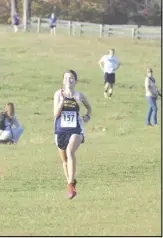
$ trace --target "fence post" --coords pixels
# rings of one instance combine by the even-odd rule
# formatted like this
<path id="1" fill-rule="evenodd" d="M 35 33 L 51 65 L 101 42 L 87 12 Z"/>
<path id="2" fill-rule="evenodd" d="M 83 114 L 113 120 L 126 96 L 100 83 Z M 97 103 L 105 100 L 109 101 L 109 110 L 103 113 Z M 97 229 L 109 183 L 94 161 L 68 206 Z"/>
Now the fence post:
<path id="1" fill-rule="evenodd" d="M 138 39 L 142 39 L 141 38 L 140 34 L 141 35 L 140 29 L 139 31 L 139 27 L 136 32 L 137 34 L 136 38 Z"/>
<path id="2" fill-rule="evenodd" d="M 70 20 L 68 23 L 68 34 L 71 35 L 72 33 L 72 22 Z"/>
<path id="3" fill-rule="evenodd" d="M 132 28 L 132 39 L 133 41 L 136 37 L 136 29 L 134 28 Z"/>
<path id="4" fill-rule="evenodd" d="M 108 26 L 108 37 L 112 35 L 112 30 L 111 26 Z"/>
<path id="5" fill-rule="evenodd" d="M 72 34 L 74 37 L 76 32 L 74 31 L 76 31 L 76 27 L 75 23 L 72 23 Z"/>
<path id="6" fill-rule="evenodd" d="M 83 28 L 83 24 L 81 22 L 80 27 L 79 37 L 80 35 L 81 37 L 84 32 Z"/>
<path id="7" fill-rule="evenodd" d="M 37 31 L 39 34 L 40 30 L 41 22 L 41 18 L 38 18 Z"/>
<path id="8" fill-rule="evenodd" d="M 100 40 L 103 36 L 104 30 L 104 25 L 100 24 Z"/>

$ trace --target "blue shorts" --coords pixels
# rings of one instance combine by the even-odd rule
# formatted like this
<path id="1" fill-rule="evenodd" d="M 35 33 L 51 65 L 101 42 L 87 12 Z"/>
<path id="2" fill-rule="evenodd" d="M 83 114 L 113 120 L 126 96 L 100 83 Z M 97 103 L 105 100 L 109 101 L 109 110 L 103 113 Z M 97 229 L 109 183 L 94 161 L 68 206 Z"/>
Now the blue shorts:
<path id="1" fill-rule="evenodd" d="M 76 134 L 74 133 L 58 133 L 60 134 L 55 134 L 55 142 L 58 148 L 60 148 L 62 150 L 66 150 L 69 143 L 69 142 L 71 135 Z M 83 136 L 82 142 L 80 143 L 84 143 L 84 134 L 78 134 L 81 135 Z"/>

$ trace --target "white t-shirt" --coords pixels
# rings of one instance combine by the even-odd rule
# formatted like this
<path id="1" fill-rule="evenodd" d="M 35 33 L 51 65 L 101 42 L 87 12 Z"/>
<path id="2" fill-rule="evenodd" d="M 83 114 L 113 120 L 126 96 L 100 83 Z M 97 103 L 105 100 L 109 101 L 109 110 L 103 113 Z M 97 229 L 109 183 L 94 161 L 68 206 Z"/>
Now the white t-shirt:
<path id="1" fill-rule="evenodd" d="M 119 63 L 118 58 L 115 56 L 105 55 L 99 60 L 104 63 L 104 73 L 110 73 L 108 74 L 112 73 L 115 73 L 115 71 Z"/>
<path id="2" fill-rule="evenodd" d="M 158 91 L 156 86 L 155 79 L 154 80 L 153 76 L 151 80 L 149 77 L 146 77 L 145 80 L 145 92 L 146 96 L 154 96 L 158 95 Z"/>

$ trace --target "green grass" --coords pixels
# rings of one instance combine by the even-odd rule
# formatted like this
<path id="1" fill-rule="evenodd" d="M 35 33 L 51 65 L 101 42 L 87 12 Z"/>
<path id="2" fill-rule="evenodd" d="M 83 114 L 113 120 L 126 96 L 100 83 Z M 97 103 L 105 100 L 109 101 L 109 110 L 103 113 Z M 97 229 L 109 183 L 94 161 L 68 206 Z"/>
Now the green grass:
<path id="1" fill-rule="evenodd" d="M 161 236 L 161 143 L 161 132 L 160 127 L 146 128 L 144 123 L 147 107 L 147 103 L 144 97 L 144 86 L 145 68 L 148 64 L 153 67 L 159 88 L 161 83 L 160 77 L 161 61 L 160 43 L 156 42 L 120 40 L 113 39 L 100 41 L 92 38 L 72 38 L 60 35 L 54 38 L 48 34 L 24 33 L 13 34 L 9 33 L 0 33 L 1 42 L 0 47 L 0 96 L 0 104 L 2 109 L 6 102 L 11 101 L 15 102 L 17 115 L 24 128 L 24 133 L 19 143 L 15 146 L 0 145 L 0 166 L 1 170 L 0 191 L 0 236 L 20 235 L 71 236 Z M 72 68 L 78 72 L 79 78 L 77 90 L 84 92 L 92 106 L 93 112 L 91 120 L 86 126 L 86 142 L 81 147 L 77 154 L 77 175 L 78 183 L 77 188 L 78 196 L 69 202 L 66 196 L 66 184 L 62 169 L 62 165 L 56 147 L 53 143 L 53 94 L 61 85 L 63 71 L 68 68 Z M 109 47 L 115 47 L 122 65 L 117 74 L 117 79 L 113 99 L 108 101 L 103 99 L 103 76 L 97 63 L 100 57 L 107 51 Z M 158 100 L 159 122 L 160 116 L 161 104 Z M 107 131 L 101 131 L 105 127 Z"/>

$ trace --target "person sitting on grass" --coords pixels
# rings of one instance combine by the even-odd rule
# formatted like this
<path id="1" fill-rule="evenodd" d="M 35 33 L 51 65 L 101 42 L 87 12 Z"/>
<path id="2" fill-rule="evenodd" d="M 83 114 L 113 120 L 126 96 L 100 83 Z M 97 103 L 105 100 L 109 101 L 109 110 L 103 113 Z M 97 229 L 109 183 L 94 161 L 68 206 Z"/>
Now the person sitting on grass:
<path id="1" fill-rule="evenodd" d="M 18 121 L 15 115 L 15 111 L 14 104 L 12 103 L 7 103 L 3 112 L 0 113 L 0 143 L 3 144 L 16 144 L 18 141 L 23 132 L 23 128 L 22 127 Z"/>

